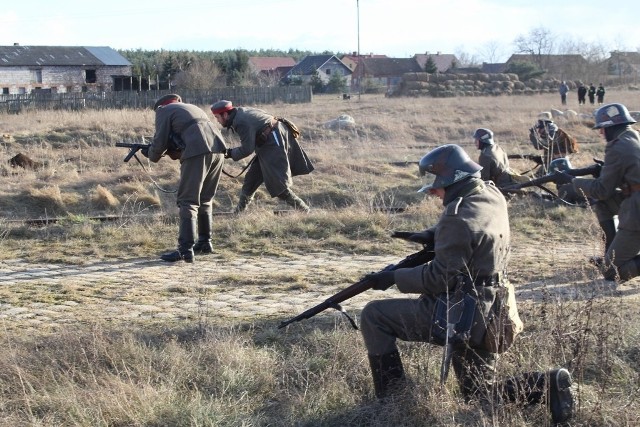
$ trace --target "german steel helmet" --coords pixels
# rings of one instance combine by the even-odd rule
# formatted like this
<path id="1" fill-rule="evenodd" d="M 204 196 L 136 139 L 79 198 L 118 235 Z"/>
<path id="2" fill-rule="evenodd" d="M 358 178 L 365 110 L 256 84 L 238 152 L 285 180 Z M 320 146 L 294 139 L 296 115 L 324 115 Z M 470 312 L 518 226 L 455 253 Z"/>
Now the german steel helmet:
<path id="1" fill-rule="evenodd" d="M 474 140 L 479 140 L 481 144 L 488 145 L 494 145 L 493 134 L 494 133 L 490 130 L 485 128 L 477 128 L 473 135 Z"/>
<path id="2" fill-rule="evenodd" d="M 631 124 L 636 123 L 636 120 L 630 115 L 628 110 L 624 105 L 617 103 L 613 103 L 602 106 L 595 112 L 595 125 L 592 129 L 600 129 L 622 124 Z"/>
<path id="3" fill-rule="evenodd" d="M 419 171 L 421 176 L 425 176 L 427 173 L 435 175 L 435 181 L 422 187 L 418 192 L 427 192 L 431 189 L 445 188 L 465 178 L 473 175 L 478 176 L 482 167 L 473 161 L 468 155 L 460 146 L 453 144 L 447 144 L 436 148 L 421 158 L 419 162 Z"/>

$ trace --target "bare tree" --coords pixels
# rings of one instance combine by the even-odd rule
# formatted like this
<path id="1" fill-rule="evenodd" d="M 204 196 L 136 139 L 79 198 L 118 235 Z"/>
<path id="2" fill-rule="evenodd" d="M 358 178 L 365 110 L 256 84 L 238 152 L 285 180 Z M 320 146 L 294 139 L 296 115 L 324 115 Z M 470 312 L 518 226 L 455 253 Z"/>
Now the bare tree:
<path id="1" fill-rule="evenodd" d="M 481 48 L 481 54 L 484 59 L 484 62 L 491 63 L 497 63 L 505 54 L 506 49 L 503 43 L 497 40 L 492 40 L 483 44 Z"/>
<path id="2" fill-rule="evenodd" d="M 202 60 L 198 59 L 191 62 L 186 70 L 184 70 L 177 75 L 174 80 L 175 84 L 180 87 L 186 89 L 205 90 L 214 88 L 223 84 L 220 80 L 222 74 L 218 66 L 213 61 L 207 60 Z"/>
<path id="3" fill-rule="evenodd" d="M 547 68 L 545 58 L 554 53 L 555 37 L 548 28 L 542 27 L 532 28 L 527 35 L 519 35 L 514 41 L 517 52 L 531 55 L 532 59 L 540 68 L 545 69 Z"/>

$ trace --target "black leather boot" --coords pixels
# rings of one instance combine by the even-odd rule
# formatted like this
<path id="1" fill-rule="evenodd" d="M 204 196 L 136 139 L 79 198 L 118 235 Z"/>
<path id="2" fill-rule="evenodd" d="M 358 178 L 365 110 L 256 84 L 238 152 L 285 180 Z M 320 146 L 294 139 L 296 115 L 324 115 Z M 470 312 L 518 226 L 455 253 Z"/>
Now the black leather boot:
<path id="1" fill-rule="evenodd" d="M 194 218 L 181 218 L 180 220 L 178 242 L 178 250 L 162 254 L 160 258 L 165 261 L 170 262 L 184 261 L 190 263 L 194 262 L 194 253 L 193 248 L 195 239 L 196 219 Z"/>
<path id="2" fill-rule="evenodd" d="M 373 379 L 375 394 L 378 399 L 383 399 L 395 393 L 401 389 L 405 382 L 404 370 L 399 353 L 396 351 L 394 352 L 378 356 L 370 355 L 368 356 Z"/>
<path id="3" fill-rule="evenodd" d="M 211 213 L 199 213 L 197 218 L 198 234 L 198 241 L 194 244 L 193 249 L 194 253 L 209 254 L 213 252 L 213 248 L 211 239 L 212 235 L 212 218 Z"/>
<path id="4" fill-rule="evenodd" d="M 573 405 L 574 401 L 571 389 L 572 379 L 568 370 L 563 368 L 550 371 L 548 375 L 549 387 L 549 405 L 552 417 L 553 424 L 560 424 L 565 423 L 571 419 L 573 415 Z"/>
<path id="5" fill-rule="evenodd" d="M 608 249 L 615 236 L 617 231 L 614 220 L 610 218 L 610 220 L 601 221 L 599 224 L 604 234 L 605 254 Z"/>
<path id="6" fill-rule="evenodd" d="M 233 212 L 237 214 L 243 212 L 252 201 L 253 199 L 253 195 L 248 195 L 244 193 L 241 193 L 239 199 L 238 203 Z"/>

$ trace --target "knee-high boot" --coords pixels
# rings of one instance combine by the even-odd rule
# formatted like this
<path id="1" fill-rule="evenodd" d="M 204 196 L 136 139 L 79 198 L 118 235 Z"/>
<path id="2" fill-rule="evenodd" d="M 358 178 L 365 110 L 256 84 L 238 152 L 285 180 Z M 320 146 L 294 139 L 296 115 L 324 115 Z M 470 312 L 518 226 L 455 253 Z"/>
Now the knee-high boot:
<path id="1" fill-rule="evenodd" d="M 501 389 L 497 389 L 500 398 L 512 402 L 518 402 L 524 404 L 539 404 L 545 401 L 549 407 L 554 424 L 564 423 L 573 417 L 573 395 L 570 388 L 572 381 L 570 373 L 566 369 L 562 368 L 549 371 L 545 373 L 541 372 L 534 372 L 526 373 L 517 378 L 511 378 L 505 381 Z"/>
<path id="2" fill-rule="evenodd" d="M 194 261 L 194 253 L 193 248 L 195 240 L 196 220 L 195 218 L 181 218 L 179 226 L 178 245 L 178 250 L 170 252 L 161 255 L 161 259 L 168 262 L 175 262 L 183 260 L 186 262 L 190 263 Z"/>
<path id="3" fill-rule="evenodd" d="M 615 236 L 617 231 L 616 229 L 615 222 L 612 218 L 608 220 L 602 221 L 599 224 L 604 234 L 605 254 Z"/>
<path id="4" fill-rule="evenodd" d="M 296 209 L 304 211 L 309 213 L 310 209 L 309 206 L 300 198 L 294 193 L 290 190 L 286 190 L 277 197 L 283 200 L 288 204 Z"/>
<path id="5" fill-rule="evenodd" d="M 234 211 L 237 214 L 243 212 L 252 201 L 253 199 L 253 194 L 251 195 L 246 194 L 242 192 L 239 197 L 239 200 L 237 205 Z"/>
<path id="6" fill-rule="evenodd" d="M 378 399 L 385 398 L 398 391 L 404 382 L 404 370 L 399 353 L 396 351 L 382 355 L 370 355 L 368 356 L 373 379 L 375 394 Z"/>
<path id="7" fill-rule="evenodd" d="M 210 212 L 205 213 L 199 213 L 197 217 L 198 239 L 193 248 L 194 252 L 205 254 L 209 254 L 213 252 L 213 248 L 211 239 L 212 235 L 212 216 Z"/>

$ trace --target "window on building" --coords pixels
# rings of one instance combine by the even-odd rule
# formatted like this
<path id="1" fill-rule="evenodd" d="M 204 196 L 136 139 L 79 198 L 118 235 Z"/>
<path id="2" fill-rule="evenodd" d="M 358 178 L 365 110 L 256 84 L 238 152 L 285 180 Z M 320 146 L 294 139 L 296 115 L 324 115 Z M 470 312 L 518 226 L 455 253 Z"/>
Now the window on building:
<path id="1" fill-rule="evenodd" d="M 97 81 L 96 70 L 94 69 L 89 69 L 85 70 L 85 82 L 88 83 L 96 83 Z"/>
<path id="2" fill-rule="evenodd" d="M 33 69 L 35 70 L 31 70 L 32 78 L 32 82 L 38 83 L 42 83 L 42 70 L 40 69 Z"/>
<path id="3" fill-rule="evenodd" d="M 329 69 L 326 69 L 326 75 L 330 75 L 331 73 L 331 69 L 327 68 Z"/>
<path id="4" fill-rule="evenodd" d="M 18 90 L 18 94 L 25 94 L 26 92 L 26 88 L 24 87 L 19 87 Z"/>
<path id="5" fill-rule="evenodd" d="M 3 87 L 2 90 L 2 94 L 9 94 L 10 92 L 8 87 Z"/>

